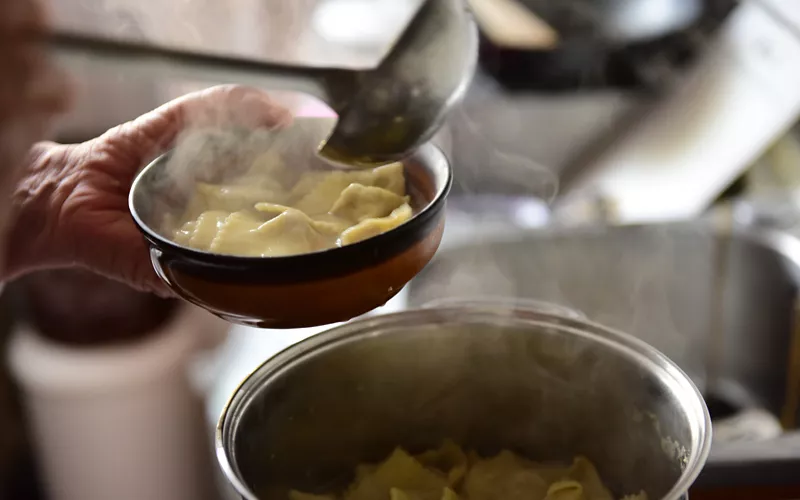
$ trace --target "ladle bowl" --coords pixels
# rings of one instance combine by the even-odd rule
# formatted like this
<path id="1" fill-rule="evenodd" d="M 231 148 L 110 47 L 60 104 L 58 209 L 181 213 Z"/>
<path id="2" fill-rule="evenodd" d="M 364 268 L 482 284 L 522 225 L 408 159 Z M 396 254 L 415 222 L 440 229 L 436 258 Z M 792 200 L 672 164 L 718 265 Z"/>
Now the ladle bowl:
<path id="1" fill-rule="evenodd" d="M 382 305 L 395 295 L 431 260 L 443 235 L 445 201 L 452 182 L 451 168 L 444 154 L 435 146 L 428 144 L 421 147 L 404 161 L 406 181 L 415 213 L 411 220 L 387 232 L 357 243 L 313 253 L 278 257 L 243 257 L 210 253 L 179 245 L 164 234 L 161 226 L 166 215 L 181 216 L 188 202 L 188 192 L 168 170 L 171 153 L 163 155 L 144 168 L 133 183 L 129 199 L 129 206 L 133 219 L 149 244 L 152 264 L 158 275 L 177 295 L 231 322 L 257 327 L 278 329 L 316 326 L 348 320 Z M 308 149 L 306 161 L 314 161 L 314 153 Z"/>
<path id="2" fill-rule="evenodd" d="M 464 0 L 426 0 L 391 51 L 375 69 L 354 74 L 348 72 L 326 80 L 328 101 L 340 117 L 332 134 L 319 151 L 321 156 L 335 162 L 369 165 L 383 162 L 400 160 L 433 137 L 440 128 L 447 114 L 462 98 L 475 71 L 478 60 L 478 30 Z"/>

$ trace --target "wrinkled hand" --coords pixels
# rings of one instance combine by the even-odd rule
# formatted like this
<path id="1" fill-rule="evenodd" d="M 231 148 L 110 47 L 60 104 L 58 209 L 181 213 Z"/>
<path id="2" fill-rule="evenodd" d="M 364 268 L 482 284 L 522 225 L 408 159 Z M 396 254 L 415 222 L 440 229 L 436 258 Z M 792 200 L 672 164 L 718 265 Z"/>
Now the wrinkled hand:
<path id="1" fill-rule="evenodd" d="M 78 145 L 60 145 L 52 143 L 39 143 L 32 148 L 26 173 L 14 193 L 14 212 L 7 241 L 7 256 L 4 277 L 12 278 L 36 269 L 77 265 L 86 267 L 106 276 L 123 281 L 138 289 L 165 295 L 171 294 L 157 277 L 151 266 L 147 246 L 129 214 L 127 200 L 131 183 L 140 169 L 156 156 L 172 146 L 180 133 L 190 128 L 214 126 L 274 127 L 289 122 L 290 114 L 258 90 L 236 86 L 221 86 L 185 96 L 169 103 L 135 120 L 112 129 L 96 139 Z"/>

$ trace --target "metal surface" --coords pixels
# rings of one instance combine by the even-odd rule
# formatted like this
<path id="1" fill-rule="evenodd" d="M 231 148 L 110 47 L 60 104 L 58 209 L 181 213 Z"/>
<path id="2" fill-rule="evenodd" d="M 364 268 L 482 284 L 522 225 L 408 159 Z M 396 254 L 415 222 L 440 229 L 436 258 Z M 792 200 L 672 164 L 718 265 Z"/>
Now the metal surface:
<path id="1" fill-rule="evenodd" d="M 550 23 L 558 31 L 562 40 L 572 37 L 584 37 L 588 40 L 593 39 L 597 44 L 612 45 L 651 41 L 680 31 L 689 27 L 701 17 L 704 3 L 700 0 L 568 0 L 560 2 L 549 2 L 545 0 L 522 0 L 528 7 Z"/>
<path id="2" fill-rule="evenodd" d="M 550 301 L 576 308 L 595 321 L 629 332 L 661 350 L 691 375 L 712 404 L 712 416 L 721 419 L 741 410 L 765 409 L 777 419 L 787 403 L 797 396 L 790 394 L 791 352 L 796 349 L 795 304 L 800 277 L 800 240 L 783 233 L 753 227 L 729 226 L 711 220 L 685 223 L 529 233 L 506 233 L 504 241 L 446 249 L 410 284 L 408 294 L 411 307 L 422 305 L 434 298 L 484 296 L 527 298 Z M 794 435 L 791 431 L 778 438 L 759 441 L 715 442 L 709 463 L 739 470 L 761 466 L 760 471 L 793 457 L 795 465 L 800 457 L 800 449 L 780 444 Z M 711 470 L 709 482 L 730 481 L 738 476 Z"/>
<path id="3" fill-rule="evenodd" d="M 688 27 L 700 17 L 703 6 L 701 0 L 602 0 L 595 2 L 590 2 L 590 9 L 597 9 L 599 26 L 604 35 L 611 40 L 622 42 L 651 40 L 677 32 Z"/>
<path id="4" fill-rule="evenodd" d="M 283 63 L 322 67 L 372 68 L 388 51 L 392 43 L 408 24 L 424 0 L 282 0 L 163 0 L 159 2 L 142 2 L 138 0 L 61 0 L 48 3 L 52 28 L 58 32 L 81 33 L 92 37 L 144 41 L 154 45 L 195 50 L 199 52 L 238 56 Z"/>
<path id="5" fill-rule="evenodd" d="M 710 444 L 710 419 L 700 394 L 684 373 L 658 351 L 631 337 L 583 320 L 540 312 L 533 309 L 471 304 L 385 315 L 356 321 L 310 338 L 267 361 L 242 384 L 223 413 L 217 429 L 217 451 L 223 470 L 245 499 L 285 498 L 288 488 L 324 493 L 345 486 L 356 463 L 379 460 L 399 444 L 413 451 L 435 446 L 447 436 L 486 455 L 509 447 L 537 460 L 569 460 L 582 453 L 595 463 L 610 489 L 620 495 L 645 489 L 651 499 L 677 500 L 686 492 L 704 464 Z"/>
<path id="6" fill-rule="evenodd" d="M 443 123 L 447 112 L 463 97 L 477 64 L 477 29 L 462 0 L 427 0 L 389 53 L 375 69 L 355 70 L 294 67 L 166 48 L 129 42 L 94 39 L 72 34 L 60 34 L 52 39 L 55 52 L 70 66 L 79 65 L 86 60 L 101 60 L 106 65 L 122 67 L 136 64 L 141 72 L 148 73 L 155 79 L 179 77 L 217 82 L 249 83 L 269 89 L 304 91 L 326 101 L 340 117 L 335 129 L 319 151 L 321 155 L 337 162 L 371 164 L 402 159 L 436 133 Z"/>

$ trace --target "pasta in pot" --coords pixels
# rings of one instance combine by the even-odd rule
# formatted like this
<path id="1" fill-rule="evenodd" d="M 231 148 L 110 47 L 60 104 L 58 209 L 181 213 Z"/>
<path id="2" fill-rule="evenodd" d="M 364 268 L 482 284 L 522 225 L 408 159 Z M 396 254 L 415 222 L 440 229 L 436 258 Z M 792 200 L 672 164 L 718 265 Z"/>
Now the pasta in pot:
<path id="1" fill-rule="evenodd" d="M 473 452 L 466 453 L 452 441 L 446 441 L 440 448 L 413 456 L 398 447 L 383 463 L 376 465 L 361 464 L 357 467 L 354 481 L 342 494 L 320 495 L 291 491 L 288 500 L 552 500 L 615 500 L 605 487 L 592 463 L 580 456 L 569 467 L 537 464 L 506 450 L 491 458 L 481 458 Z M 647 495 L 642 492 L 636 495 L 626 496 L 621 500 L 647 500 Z"/>
<path id="2" fill-rule="evenodd" d="M 274 156 L 255 162 L 251 170 L 232 183 L 220 185 L 201 183 L 196 185 L 184 214 L 177 226 L 165 230 L 177 244 L 212 253 L 252 257 L 286 256 L 314 252 L 355 243 L 391 230 L 409 220 L 413 214 L 406 188 L 403 165 L 396 163 L 368 170 L 348 171 L 307 171 L 295 177 Z"/>

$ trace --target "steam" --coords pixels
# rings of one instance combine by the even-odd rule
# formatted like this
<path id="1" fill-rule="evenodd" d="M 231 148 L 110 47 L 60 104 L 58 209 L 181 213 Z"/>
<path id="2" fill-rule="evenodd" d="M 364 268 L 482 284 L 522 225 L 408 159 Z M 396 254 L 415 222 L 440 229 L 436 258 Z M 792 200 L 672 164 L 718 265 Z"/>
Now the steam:
<path id="1" fill-rule="evenodd" d="M 515 191 L 524 192 L 529 196 L 550 203 L 555 199 L 559 188 L 559 179 L 553 170 L 531 159 L 503 150 L 484 132 L 484 128 L 495 126 L 517 130 L 525 126 L 521 123 L 504 123 L 496 124 L 480 122 L 469 115 L 466 105 L 461 105 L 454 112 L 451 122 L 461 125 L 461 141 L 480 144 L 480 148 L 488 153 L 488 161 L 485 166 L 488 172 L 495 174 L 501 180 L 504 185 L 515 187 Z M 455 183 L 459 183 L 459 179 L 456 175 Z M 480 99 L 479 95 L 474 98 Z"/>
<path id="2" fill-rule="evenodd" d="M 444 249 L 436 259 L 411 285 L 408 305 L 416 307 L 444 299 L 508 298 L 512 306 L 517 299 L 534 299 L 561 305 L 583 312 L 592 320 L 640 338 L 665 353 L 700 382 L 705 377 L 704 356 L 709 325 L 709 303 L 713 294 L 713 241 L 700 228 L 695 235 L 688 227 L 634 228 L 576 227 L 565 232 L 548 228 L 524 231 L 510 222 L 504 234 L 487 238 L 482 233 L 488 226 L 486 217 L 479 214 L 471 224 L 472 236 L 465 248 Z M 514 135 L 530 126 L 530 135 L 548 125 L 508 121 L 496 123 L 470 110 L 479 108 L 483 97 L 479 88 L 468 96 L 468 102 L 455 111 L 450 122 L 458 125 L 457 143 L 470 144 L 473 151 L 482 151 L 481 164 L 485 172 L 502 181 L 503 191 L 528 196 L 551 206 L 559 191 L 559 178 L 555 170 L 531 157 L 517 154 L 496 130 L 508 130 Z M 455 184 L 461 188 L 465 204 L 482 193 L 471 190 L 455 164 Z M 594 13 L 582 12 L 588 23 Z M 478 82 L 485 87 L 492 83 Z"/>
<path id="3" fill-rule="evenodd" d="M 488 226 L 486 217 L 479 214 L 473 222 L 471 241 L 463 248 L 445 249 L 411 286 L 410 306 L 414 307 L 449 298 L 467 300 L 482 298 L 509 299 L 509 305 L 527 305 L 519 299 L 533 299 L 560 305 L 583 313 L 591 320 L 638 337 L 659 349 L 697 377 L 704 377 L 704 339 L 709 321 L 703 311 L 711 295 L 708 260 L 713 258 L 713 243 L 703 234 L 685 234 L 675 228 L 630 228 L 579 227 L 563 232 L 542 228 L 524 233 L 510 224 L 505 234 L 486 237 L 482 233 Z M 526 127 L 524 123 L 487 123 L 485 117 L 472 116 L 467 106 L 460 106 L 451 121 L 460 124 L 458 142 L 478 143 L 487 154 L 484 168 L 514 191 L 551 205 L 559 190 L 559 178 L 555 171 L 532 159 L 517 155 L 487 133 L 490 127 L 506 127 L 514 132 Z M 462 184 L 464 203 L 479 195 Z M 473 93 L 470 97 L 474 105 L 481 95 Z M 457 163 L 455 183 L 459 183 Z M 676 317 L 678 310 L 686 317 Z"/>
<path id="4" fill-rule="evenodd" d="M 270 132 L 265 130 L 247 131 L 239 131 L 221 128 L 207 127 L 202 129 L 189 130 L 182 133 L 168 163 L 168 171 L 170 180 L 177 189 L 193 189 L 197 182 L 220 184 L 231 184 L 243 173 L 243 169 L 252 164 L 260 154 L 270 149 L 270 144 L 278 132 Z"/>
<path id="5" fill-rule="evenodd" d="M 258 127 L 254 128 L 238 127 L 232 124 L 227 113 L 216 117 L 217 125 L 209 125 L 209 118 L 214 117 L 214 113 L 200 113 L 179 136 L 167 162 L 164 172 L 152 186 L 153 200 L 165 217 L 159 228 L 164 236 L 175 229 L 175 224 L 196 192 L 198 183 L 229 186 L 242 186 L 244 181 L 251 181 L 254 168 L 263 176 L 266 183 L 279 181 L 274 176 L 285 166 L 293 179 L 298 179 L 303 172 L 323 167 L 323 163 L 315 154 L 317 146 L 325 139 L 333 125 L 333 119 L 296 119 L 291 125 L 272 128 Z M 244 198 L 237 210 L 252 209 Z"/>

